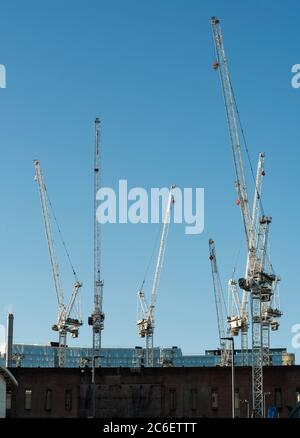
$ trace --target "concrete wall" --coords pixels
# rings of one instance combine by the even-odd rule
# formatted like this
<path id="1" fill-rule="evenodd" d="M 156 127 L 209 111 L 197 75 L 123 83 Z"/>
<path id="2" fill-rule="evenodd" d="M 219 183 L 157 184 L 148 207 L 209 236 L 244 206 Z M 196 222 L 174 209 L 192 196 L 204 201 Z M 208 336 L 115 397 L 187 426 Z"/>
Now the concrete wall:
<path id="1" fill-rule="evenodd" d="M 0 418 L 5 418 L 6 414 L 6 382 L 3 376 L 0 375 Z"/>

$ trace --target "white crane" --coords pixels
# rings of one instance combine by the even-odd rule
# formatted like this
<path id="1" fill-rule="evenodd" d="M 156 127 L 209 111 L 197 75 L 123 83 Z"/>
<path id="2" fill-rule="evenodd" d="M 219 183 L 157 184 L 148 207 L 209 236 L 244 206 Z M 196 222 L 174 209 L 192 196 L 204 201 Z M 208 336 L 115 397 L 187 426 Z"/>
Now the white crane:
<path id="1" fill-rule="evenodd" d="M 72 264 L 71 263 L 72 269 L 76 279 L 70 299 L 67 305 L 65 306 L 63 290 L 61 284 L 59 268 L 56 255 L 50 217 L 48 206 L 49 202 L 39 160 L 34 160 L 35 172 L 35 178 L 38 184 L 43 215 L 46 235 L 48 246 L 53 277 L 54 281 L 58 304 L 58 315 L 56 324 L 52 325 L 52 329 L 59 332 L 58 365 L 60 367 L 65 367 L 65 362 L 67 339 L 67 333 L 70 333 L 72 337 L 78 337 L 79 332 L 79 328 L 82 324 L 80 316 L 71 317 L 72 312 L 76 310 L 76 300 L 78 296 L 78 292 L 82 285 L 78 280 Z M 69 255 L 67 251 L 68 258 L 70 262 Z M 63 243 L 66 249 L 64 241 Z"/>
<path id="2" fill-rule="evenodd" d="M 237 283 L 235 279 L 230 279 L 228 286 L 229 298 L 232 304 L 229 307 L 229 313 L 228 322 L 230 326 L 231 335 L 237 335 L 240 331 L 241 335 L 241 341 L 242 363 L 244 366 L 248 365 L 248 332 L 249 324 L 248 317 L 249 319 L 248 302 L 248 292 L 244 288 L 242 291 L 242 297 L 240 300 L 237 289 Z M 259 217 L 261 210 L 262 180 L 265 175 L 264 166 L 265 153 L 260 153 L 259 156 L 255 184 L 255 191 L 253 200 L 252 217 L 253 241 L 251 245 L 256 251 L 248 251 L 247 258 L 245 279 L 240 279 L 240 283 L 247 283 L 250 272 L 250 260 L 253 264 L 253 259 L 249 259 L 254 253 L 257 254 L 257 250 L 259 230 Z"/>
<path id="3" fill-rule="evenodd" d="M 249 263 L 248 264 L 248 272 L 254 275 L 257 257 L 257 248 L 255 242 L 255 233 L 253 221 L 250 212 L 247 187 L 239 136 L 238 121 L 235 100 L 228 68 L 228 64 L 219 19 L 215 17 L 211 17 L 211 24 L 216 55 L 216 60 L 213 67 L 219 71 L 225 107 L 225 111 L 228 124 L 230 140 L 233 154 L 236 177 L 236 187 L 238 194 L 238 202 L 240 206 L 247 245 Z M 263 417 L 263 358 L 261 311 L 261 290 L 258 284 L 253 277 L 247 276 L 244 289 L 251 293 L 252 334 L 252 387 L 253 417 Z"/>
<path id="4" fill-rule="evenodd" d="M 98 207 L 97 194 L 101 187 L 100 150 L 100 119 L 96 117 L 94 124 L 94 308 L 92 314 L 88 319 L 88 323 L 91 327 L 92 325 L 93 335 L 93 366 L 99 366 L 99 361 L 101 346 L 101 333 L 104 328 L 104 323 L 105 315 L 102 309 L 103 305 L 103 291 L 104 283 L 101 277 L 101 244 L 100 223 L 97 219 L 97 209 Z"/>
<path id="5" fill-rule="evenodd" d="M 139 309 L 139 317 L 137 321 L 138 332 L 141 338 L 146 338 L 146 364 L 149 368 L 154 366 L 153 349 L 153 338 L 155 323 L 155 309 L 161 272 L 163 264 L 169 228 L 171 211 L 174 200 L 174 193 L 175 185 L 172 185 L 169 194 L 167 205 L 164 216 L 163 222 L 163 226 L 157 261 L 153 280 L 150 303 L 148 305 L 145 296 L 144 291 L 140 290 L 138 293 Z"/>
<path id="6" fill-rule="evenodd" d="M 218 268 L 216 255 L 215 244 L 213 239 L 209 239 L 209 257 L 211 262 L 211 266 L 213 282 L 215 301 L 217 317 L 218 328 L 220 347 L 221 355 L 220 366 L 231 366 L 231 352 L 229 344 L 228 346 L 228 341 L 224 339 L 226 336 L 227 331 L 225 327 L 224 311 L 223 300 L 222 302 L 223 295 L 221 282 L 219 273 Z"/>

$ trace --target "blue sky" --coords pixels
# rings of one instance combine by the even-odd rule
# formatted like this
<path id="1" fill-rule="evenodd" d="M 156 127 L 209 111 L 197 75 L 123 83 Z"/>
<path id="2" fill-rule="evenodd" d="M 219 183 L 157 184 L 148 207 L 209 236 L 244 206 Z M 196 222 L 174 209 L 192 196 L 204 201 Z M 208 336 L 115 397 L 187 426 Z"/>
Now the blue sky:
<path id="1" fill-rule="evenodd" d="M 0 62 L 7 68 L 7 89 L 0 90 L 1 206 L 0 242 L 1 280 L 0 323 L 4 324 L 7 310 L 13 310 L 15 317 L 15 341 L 41 343 L 57 339 L 50 328 L 56 317 L 56 302 L 32 161 L 40 158 L 51 199 L 80 278 L 84 284 L 82 294 L 85 323 L 92 308 L 93 296 L 92 170 L 93 148 L 93 121 L 96 115 L 102 119 L 103 185 L 116 188 L 120 179 L 127 179 L 130 187 L 162 187 L 174 182 L 180 187 L 205 187 L 205 231 L 199 236 L 186 236 L 181 225 L 171 225 L 157 307 L 155 345 L 179 345 L 185 353 L 200 353 L 219 344 L 208 254 L 208 237 L 216 240 L 219 265 L 225 287 L 235 262 L 243 230 L 239 210 L 235 205 L 234 174 L 218 75 L 210 68 L 214 58 L 209 18 L 216 14 L 221 20 L 233 82 L 254 165 L 261 150 L 266 152 L 266 177 L 264 183 L 264 208 L 273 218 L 271 234 L 273 264 L 282 278 L 281 304 L 284 314 L 279 332 L 272 336 L 272 346 L 286 347 L 300 358 L 299 351 L 291 348 L 291 326 L 300 322 L 300 297 L 296 277 L 299 267 L 299 129 L 300 91 L 290 86 L 292 64 L 300 63 L 298 26 L 300 9 L 298 1 L 275 2 L 271 1 L 233 1 L 133 0 L 28 2 L 14 1 L 2 5 L 0 20 Z M 105 328 L 102 346 L 127 346 L 142 345 L 136 331 L 136 297 L 158 230 L 157 225 L 105 225 L 103 229 L 103 260 Z M 75 345 L 91 345 L 91 330 L 86 323 Z M 68 272 L 63 272 L 66 296 L 70 292 L 72 279 Z M 245 262 L 243 257 L 238 265 L 242 274 Z M 152 274 L 146 284 L 146 292 L 150 290 Z M 58 252 L 63 261 L 63 252 L 60 246 Z"/>

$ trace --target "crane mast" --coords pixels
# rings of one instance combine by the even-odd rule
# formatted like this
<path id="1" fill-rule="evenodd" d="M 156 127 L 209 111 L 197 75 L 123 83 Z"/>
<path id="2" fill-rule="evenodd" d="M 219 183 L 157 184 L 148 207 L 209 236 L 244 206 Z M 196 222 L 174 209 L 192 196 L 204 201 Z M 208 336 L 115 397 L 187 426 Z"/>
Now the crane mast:
<path id="1" fill-rule="evenodd" d="M 222 289 L 220 277 L 217 264 L 216 252 L 215 248 L 215 244 L 213 239 L 209 239 L 209 257 L 211 262 L 211 266 L 213 282 L 215 301 L 216 308 L 219 338 L 221 354 L 220 366 L 231 366 L 230 350 L 230 346 L 228 346 L 228 342 L 224 339 L 226 335 L 224 313 L 223 309 L 222 296 Z"/>
<path id="2" fill-rule="evenodd" d="M 65 366 L 67 339 L 67 333 L 70 333 L 74 337 L 78 337 L 79 332 L 79 328 L 82 324 L 80 317 L 76 318 L 71 318 L 71 314 L 80 288 L 83 285 L 76 279 L 71 296 L 67 306 L 65 306 L 63 290 L 61 284 L 59 266 L 57 260 L 51 223 L 48 205 L 48 200 L 46 188 L 43 177 L 39 160 L 34 160 L 35 172 L 35 178 L 38 184 L 42 210 L 49 253 L 55 287 L 58 305 L 58 310 L 57 323 L 52 326 L 52 329 L 59 332 L 58 362 L 58 366 L 64 368 Z"/>
<path id="3" fill-rule="evenodd" d="M 272 288 L 275 276 L 265 273 L 265 262 L 267 247 L 269 228 L 271 222 L 271 218 L 263 216 L 259 222 L 258 247 L 256 264 L 253 269 L 253 274 L 248 277 L 248 287 L 250 287 L 251 295 L 252 338 L 252 381 L 253 417 L 263 417 L 263 366 L 269 364 L 269 319 L 264 317 L 264 311 L 269 305 L 273 293 Z"/>
<path id="4" fill-rule="evenodd" d="M 92 314 L 88 319 L 88 323 L 92 328 L 92 337 L 93 359 L 95 366 L 99 366 L 99 359 L 101 347 L 101 333 L 104 327 L 104 323 L 105 315 L 102 310 L 103 298 L 103 289 L 104 283 L 101 277 L 101 234 L 100 223 L 97 219 L 97 209 L 98 207 L 97 194 L 101 187 L 100 151 L 100 119 L 96 117 L 94 124 L 94 308 Z"/>
<path id="5" fill-rule="evenodd" d="M 256 189 L 253 207 L 253 213 L 252 220 L 254 232 L 255 246 L 257 249 L 257 258 L 255 264 L 251 265 L 248 256 L 248 261 L 246 275 L 249 279 L 257 277 L 258 272 L 260 276 L 258 281 L 260 294 L 259 298 L 260 304 L 260 309 L 256 312 L 260 314 L 260 318 L 261 326 L 256 329 L 254 336 L 258 338 L 260 335 L 261 341 L 261 353 L 260 351 L 262 365 L 270 365 L 270 327 L 273 331 L 278 330 L 279 325 L 278 320 L 283 314 L 279 309 L 279 294 L 277 288 L 280 278 L 271 272 L 271 266 L 267 266 L 267 256 L 269 237 L 269 230 L 272 218 L 264 215 L 260 216 L 261 210 L 260 208 L 262 187 L 262 181 L 265 174 L 263 163 L 264 165 L 265 154 L 260 154 L 259 164 L 257 169 L 256 182 Z M 243 291 L 244 295 L 247 292 Z"/>
<path id="6" fill-rule="evenodd" d="M 170 190 L 166 209 L 163 221 L 163 226 L 160 243 L 157 261 L 153 281 L 149 306 L 147 303 L 144 292 L 141 290 L 138 295 L 141 317 L 137 321 L 139 336 L 146 339 L 146 364 L 149 368 L 154 366 L 153 348 L 153 338 L 155 323 L 155 309 L 161 272 L 163 264 L 169 229 L 171 211 L 174 200 L 174 196 L 173 192 L 176 185 L 172 185 Z"/>
<path id="7" fill-rule="evenodd" d="M 262 186 L 263 178 L 265 175 L 264 166 L 265 154 L 260 152 L 259 156 L 256 175 L 253 201 L 252 214 L 251 222 L 252 220 L 253 239 L 250 248 L 255 248 L 255 251 L 250 250 L 248 251 L 246 267 L 246 279 L 252 275 L 256 261 L 253 257 L 257 254 L 260 222 L 261 206 Z M 242 362 L 244 366 L 248 365 L 248 327 L 249 329 L 248 320 L 248 292 L 244 289 L 242 292 L 241 308 L 240 312 L 242 320 L 247 322 L 242 326 L 241 333 Z"/>

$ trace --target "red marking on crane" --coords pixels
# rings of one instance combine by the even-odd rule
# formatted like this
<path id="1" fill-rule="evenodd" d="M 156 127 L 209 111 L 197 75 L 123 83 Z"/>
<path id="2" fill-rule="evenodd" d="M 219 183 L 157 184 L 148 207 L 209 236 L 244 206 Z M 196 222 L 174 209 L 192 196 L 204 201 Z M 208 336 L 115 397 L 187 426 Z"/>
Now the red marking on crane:
<path id="1" fill-rule="evenodd" d="M 236 205 L 240 205 L 241 203 L 240 199 L 237 199 L 236 201 Z"/>
<path id="2" fill-rule="evenodd" d="M 211 259 L 209 260 L 213 260 L 214 258 L 214 256 L 212 254 L 209 258 Z"/>
<path id="3" fill-rule="evenodd" d="M 214 70 L 217 70 L 219 67 L 219 63 L 216 59 L 216 62 L 215 60 L 212 66 Z"/>
<path id="4" fill-rule="evenodd" d="M 266 175 L 265 171 L 262 171 L 262 176 L 265 176 Z"/>

